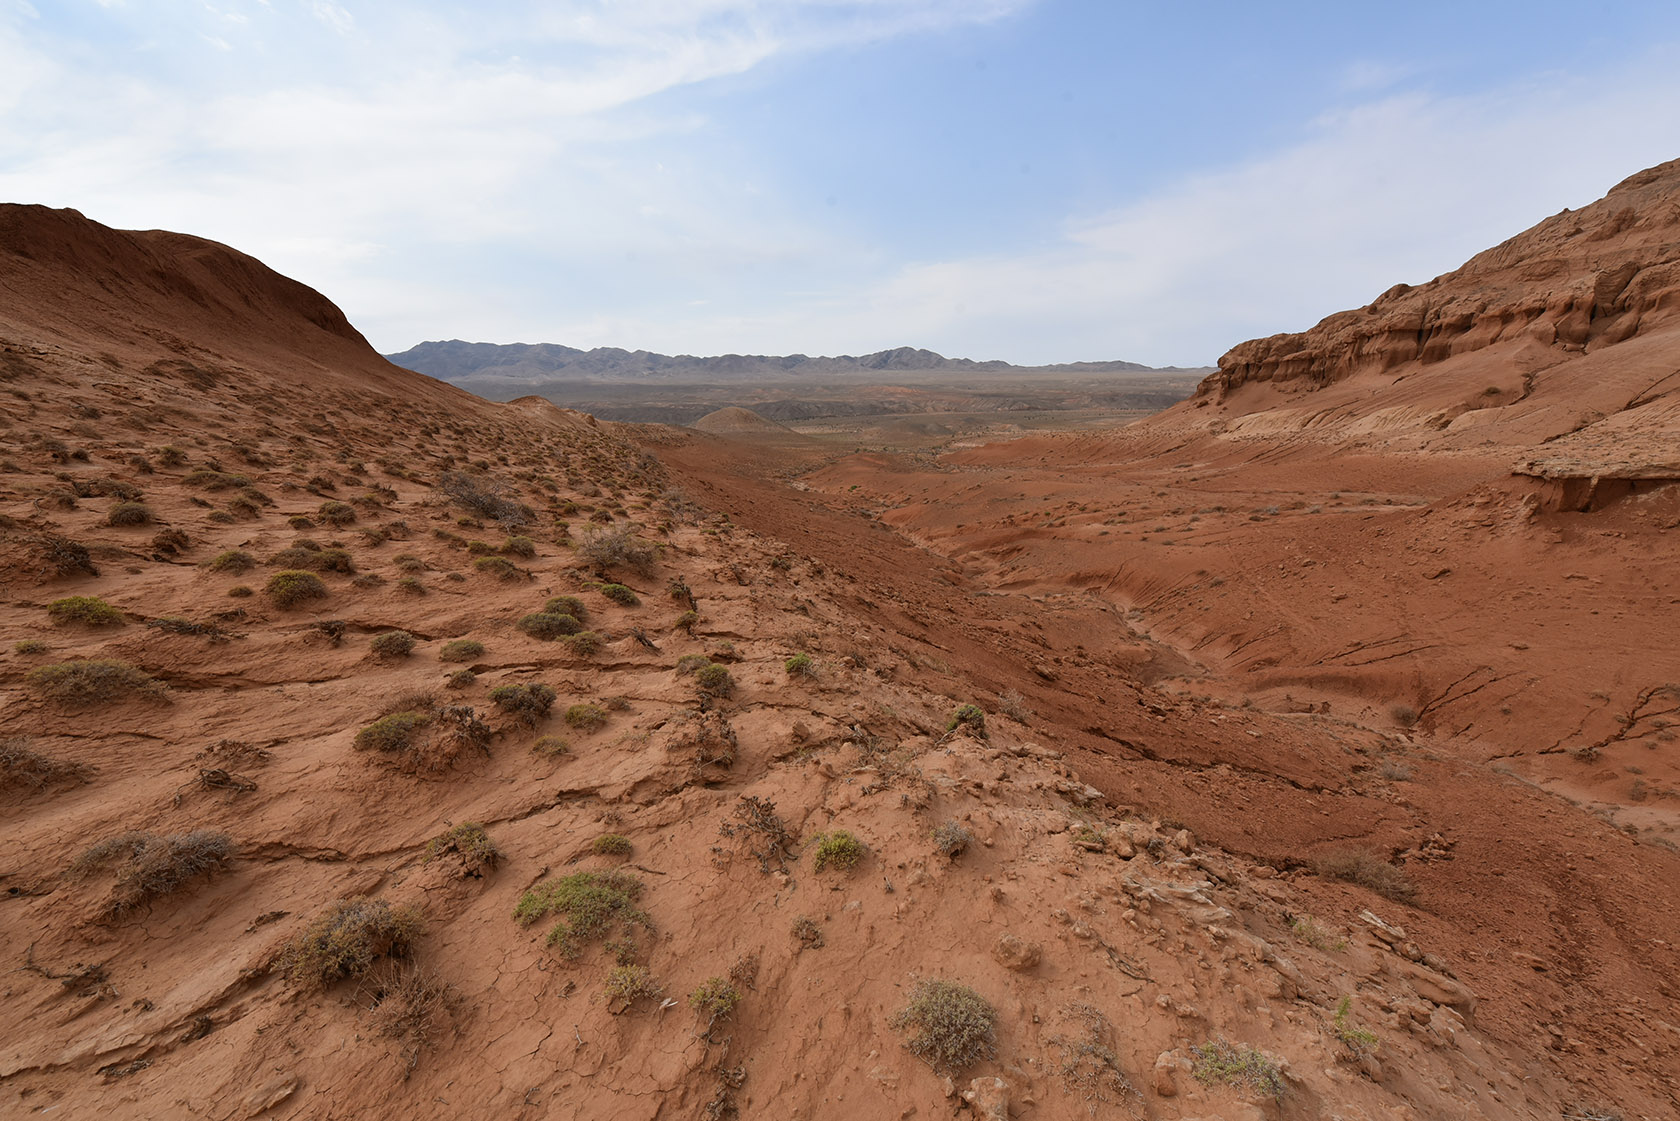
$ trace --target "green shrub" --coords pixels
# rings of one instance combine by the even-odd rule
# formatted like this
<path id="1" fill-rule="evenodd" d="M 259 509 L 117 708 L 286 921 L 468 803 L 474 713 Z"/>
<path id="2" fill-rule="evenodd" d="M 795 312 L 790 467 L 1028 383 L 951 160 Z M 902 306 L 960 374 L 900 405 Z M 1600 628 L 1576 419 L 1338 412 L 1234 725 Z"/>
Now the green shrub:
<path id="1" fill-rule="evenodd" d="M 389 753 L 405 751 L 413 747 L 415 734 L 432 723 L 431 713 L 416 711 L 402 711 L 385 716 L 360 730 L 354 740 L 354 748 L 359 751 L 372 750 Z"/>
<path id="2" fill-rule="evenodd" d="M 343 548 L 325 548 L 313 542 L 301 539 L 293 545 L 271 557 L 269 563 L 285 568 L 322 572 L 335 572 L 352 576 L 357 570 L 349 553 Z"/>
<path id="3" fill-rule="evenodd" d="M 956 821 L 947 821 L 935 827 L 932 833 L 933 840 L 939 851 L 953 859 L 967 849 L 973 839 L 972 835 L 966 828 Z"/>
<path id="4" fill-rule="evenodd" d="M 511 581 L 520 578 L 523 574 L 519 568 L 504 558 L 497 556 L 485 556 L 475 561 L 475 570 L 488 575 L 492 575 L 503 581 Z"/>
<path id="5" fill-rule="evenodd" d="M 973 989 L 959 983 L 936 979 L 924 979 L 914 985 L 907 1005 L 891 1018 L 893 1028 L 908 1032 L 906 1047 L 936 1070 L 956 1074 L 982 1059 L 995 1055 L 995 1013 L 989 1003 Z"/>
<path id="6" fill-rule="evenodd" d="M 569 706 L 564 715 L 565 722 L 572 727 L 585 730 L 595 730 L 606 723 L 606 713 L 597 705 L 586 703 L 579 703 Z"/>
<path id="7" fill-rule="evenodd" d="M 1333 1031 L 1336 1037 L 1353 1055 L 1361 1057 L 1375 1052 L 1378 1048 L 1378 1037 L 1370 1031 L 1352 1026 L 1348 1021 L 1351 1005 L 1351 997 L 1344 995 L 1339 1001 L 1333 1022 Z"/>
<path id="8" fill-rule="evenodd" d="M 490 700 L 500 709 L 527 726 L 535 726 L 549 711 L 557 695 L 553 687 L 540 683 L 524 684 L 507 684 L 495 687 L 489 695 Z"/>
<path id="9" fill-rule="evenodd" d="M 341 501 L 330 500 L 322 503 L 318 508 L 316 515 L 319 520 L 329 525 L 340 528 L 354 523 L 358 517 L 354 507 Z"/>
<path id="10" fill-rule="evenodd" d="M 600 650 L 605 642 L 597 632 L 590 630 L 584 630 L 570 636 L 564 640 L 566 644 L 574 654 L 584 657 L 592 656 Z"/>
<path id="11" fill-rule="evenodd" d="M 586 618 L 586 607 L 582 600 L 573 596 L 558 596 L 549 599 L 542 609 L 544 613 L 569 615 L 580 622 Z"/>
<path id="12" fill-rule="evenodd" d="M 426 563 L 420 558 L 412 554 L 400 554 L 394 558 L 392 563 L 399 570 L 409 574 L 426 570 Z"/>
<path id="13" fill-rule="evenodd" d="M 609 833 L 597 837 L 591 844 L 591 851 L 598 855 L 625 856 L 630 854 L 633 846 L 628 838 L 620 834 Z"/>
<path id="14" fill-rule="evenodd" d="M 571 615 L 542 612 L 525 615 L 516 624 L 519 630 L 531 637 L 546 641 L 551 641 L 565 636 L 577 634 L 581 629 L 581 624 Z"/>
<path id="15" fill-rule="evenodd" d="M 515 918 L 525 926 L 551 915 L 562 916 L 547 936 L 547 944 L 559 950 L 566 958 L 577 958 L 589 942 L 602 938 L 617 927 L 629 932 L 633 926 L 651 930 L 651 918 L 634 905 L 644 889 L 641 880 L 632 874 L 617 870 L 602 872 L 581 872 L 538 884 L 523 895 L 514 912 Z"/>
<path id="16" fill-rule="evenodd" d="M 466 662 L 474 660 L 484 654 L 485 650 L 484 644 L 475 640 L 462 638 L 450 641 L 444 644 L 439 653 L 439 659 L 446 662 Z"/>
<path id="17" fill-rule="evenodd" d="M 13 644 L 14 652 L 20 655 L 38 655 L 48 652 L 50 648 L 45 641 L 37 639 L 26 639 Z"/>
<path id="18" fill-rule="evenodd" d="M 525 559 L 536 558 L 537 552 L 535 543 L 530 537 L 519 535 L 507 537 L 499 551 L 506 555 L 515 556 Z"/>
<path id="19" fill-rule="evenodd" d="M 313 600 L 326 598 L 328 593 L 324 583 L 314 573 L 298 570 L 284 570 L 273 575 L 266 584 L 265 591 L 271 603 L 281 609 L 291 609 Z"/>
<path id="20" fill-rule="evenodd" d="M 974 704 L 963 704 L 956 708 L 947 724 L 946 731 L 951 732 L 962 726 L 966 726 L 978 736 L 984 739 L 986 735 L 984 711 Z"/>
<path id="21" fill-rule="evenodd" d="M 107 526 L 120 527 L 136 526 L 149 524 L 154 520 L 152 511 L 146 504 L 138 502 L 119 502 L 108 511 L 106 522 Z"/>
<path id="22" fill-rule="evenodd" d="M 656 999 L 662 995 L 664 988 L 653 980 L 650 970 L 644 966 L 633 964 L 621 964 L 610 970 L 603 986 L 609 1002 L 609 1012 L 616 1015 L 626 1011 L 638 1001 Z"/>
<path id="23" fill-rule="evenodd" d="M 1192 1075 L 1205 1086 L 1220 1084 L 1242 1086 L 1273 1099 L 1282 1097 L 1285 1087 L 1279 1067 L 1273 1060 L 1254 1048 L 1235 1045 L 1222 1037 L 1190 1048 L 1193 1058 Z"/>
<path id="24" fill-rule="evenodd" d="M 817 834 L 813 839 L 814 852 L 813 871 L 819 873 L 830 866 L 847 872 L 859 864 L 868 851 L 867 846 L 847 830 L 835 830 Z"/>
<path id="25" fill-rule="evenodd" d="M 688 995 L 688 1004 L 712 1023 L 728 1018 L 732 1014 L 742 998 L 741 992 L 724 977 L 715 976 L 709 978 Z"/>
<path id="26" fill-rule="evenodd" d="M 614 602 L 627 607 L 634 607 L 640 604 L 639 598 L 634 591 L 625 585 L 614 583 L 604 583 L 596 586 L 597 590 L 606 598 Z"/>
<path id="27" fill-rule="evenodd" d="M 676 628 L 692 634 L 694 628 L 700 620 L 699 614 L 693 610 L 686 610 L 678 616 L 673 625 Z"/>
<path id="28" fill-rule="evenodd" d="M 394 630 L 377 635 L 370 641 L 370 650 L 375 655 L 384 658 L 401 658 L 410 656 L 416 643 L 414 635 L 402 630 Z"/>
<path id="29" fill-rule="evenodd" d="M 208 562 L 208 566 L 212 571 L 234 575 L 243 573 L 255 566 L 255 558 L 249 553 L 241 550 L 234 549 L 224 551 Z"/>
<path id="30" fill-rule="evenodd" d="M 124 614 L 98 596 L 70 596 L 53 601 L 47 608 L 49 616 L 56 624 L 78 623 L 90 626 L 119 626 L 124 624 Z"/>
<path id="31" fill-rule="evenodd" d="M 163 837 L 144 832 L 127 832 L 93 845 L 82 853 L 72 865 L 72 871 L 82 875 L 102 868 L 116 871 L 116 886 L 105 910 L 112 918 L 127 914 L 155 898 L 178 891 L 194 879 L 223 868 L 232 856 L 232 840 L 227 834 L 202 830 Z"/>
<path id="32" fill-rule="evenodd" d="M 364 974 L 380 957 L 403 958 L 410 957 L 424 927 L 418 907 L 393 908 L 385 900 L 340 900 L 330 904 L 316 920 L 288 943 L 282 955 L 282 967 L 289 982 L 300 987 L 320 986 Z"/>
<path id="33" fill-rule="evenodd" d="M 398 591 L 411 595 L 426 595 L 426 588 L 415 576 L 404 576 L 397 581 L 395 586 Z"/>
<path id="34" fill-rule="evenodd" d="M 425 863 L 450 854 L 459 855 L 465 874 L 478 875 L 497 864 L 502 855 L 481 825 L 469 822 L 454 827 L 429 842 L 426 851 Z"/>
<path id="35" fill-rule="evenodd" d="M 710 659 L 702 654 L 687 654 L 679 658 L 675 667 L 676 672 L 680 674 L 693 674 L 701 668 L 712 664 Z"/>
<path id="36" fill-rule="evenodd" d="M 704 666 L 699 668 L 695 673 L 696 681 L 701 691 L 710 696 L 729 696 L 735 687 L 734 679 L 725 666 L 709 662 Z"/>
<path id="37" fill-rule="evenodd" d="M 25 675 L 26 684 L 41 697 L 69 706 L 78 707 L 118 700 L 130 694 L 159 699 L 167 697 L 164 686 L 143 671 L 125 662 L 114 660 L 86 660 L 35 667 Z"/>
<path id="38" fill-rule="evenodd" d="M 787 659 L 784 664 L 785 673 L 790 677 L 816 678 L 816 668 L 815 663 L 808 653 L 800 652 Z"/>
<path id="39" fill-rule="evenodd" d="M 480 540 L 469 540 L 466 545 L 466 551 L 473 556 L 490 556 L 498 551 L 488 543 Z"/>

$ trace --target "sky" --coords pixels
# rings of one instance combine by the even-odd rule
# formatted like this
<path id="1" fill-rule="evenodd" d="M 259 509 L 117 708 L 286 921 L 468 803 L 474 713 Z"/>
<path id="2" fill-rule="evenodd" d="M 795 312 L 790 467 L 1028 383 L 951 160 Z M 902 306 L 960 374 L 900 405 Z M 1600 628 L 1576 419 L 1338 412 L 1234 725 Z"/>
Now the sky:
<path id="1" fill-rule="evenodd" d="M 1242 339 L 1308 327 L 1399 282 L 1421 283 L 1561 209 L 1587 205 L 1634 171 L 1680 156 L 1680 4 L 1412 0 L 1407 4 L 1096 0 L 505 0 L 475 4 L 406 0 L 0 0 L 0 200 L 70 207 L 115 228 L 177 230 L 223 241 L 324 292 L 385 353 L 431 339 L 607 345 L 674 353 L 858 354 L 901 345 L 1028 364 L 1116 358 L 1159 365 L 1205 366 Z"/>

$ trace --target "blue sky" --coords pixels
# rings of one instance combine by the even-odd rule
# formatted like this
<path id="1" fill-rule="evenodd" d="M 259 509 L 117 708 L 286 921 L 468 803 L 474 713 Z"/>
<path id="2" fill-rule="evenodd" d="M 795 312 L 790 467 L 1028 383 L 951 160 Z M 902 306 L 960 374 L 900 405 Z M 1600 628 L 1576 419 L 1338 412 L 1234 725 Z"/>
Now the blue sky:
<path id="1" fill-rule="evenodd" d="M 1122 358 L 1159 364 L 1203 365 L 1243 338 L 1301 328 L 1403 281 L 1420 283 L 1559 209 L 1587 204 L 1632 171 L 1680 156 L 1680 5 L 1669 3 L 1135 4 L 1114 0 L 603 0 L 479 5 L 332 0 L 0 0 L 0 199 L 72 207 L 118 228 L 173 228 L 227 242 L 326 292 L 383 351 L 437 338 L 627 346 L 672 352 L 858 353 L 902 344 L 1027 363 Z"/>

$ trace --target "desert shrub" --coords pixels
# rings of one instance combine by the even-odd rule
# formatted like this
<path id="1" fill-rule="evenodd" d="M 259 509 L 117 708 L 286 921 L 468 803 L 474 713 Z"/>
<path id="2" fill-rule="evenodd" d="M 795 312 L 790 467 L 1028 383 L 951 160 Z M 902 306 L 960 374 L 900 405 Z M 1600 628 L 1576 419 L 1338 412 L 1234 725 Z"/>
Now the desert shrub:
<path id="1" fill-rule="evenodd" d="M 234 575 L 243 573 L 255 566 L 256 560 L 250 553 L 236 549 L 224 551 L 208 562 L 208 566 L 212 571 Z"/>
<path id="2" fill-rule="evenodd" d="M 523 574 L 521 570 L 503 557 L 495 556 L 485 556 L 478 559 L 474 566 L 477 571 L 497 578 L 504 581 L 511 581 L 520 578 Z"/>
<path id="3" fill-rule="evenodd" d="M 711 1023 L 727 1018 L 732 1014 L 742 998 L 742 993 L 725 977 L 715 976 L 709 978 L 689 994 L 688 1003 Z"/>
<path id="4" fill-rule="evenodd" d="M 393 558 L 393 565 L 402 572 L 411 573 L 424 571 L 427 565 L 421 558 L 412 554 L 401 554 Z"/>
<path id="5" fill-rule="evenodd" d="M 46 534 L 37 541 L 37 550 L 43 565 L 42 574 L 50 573 L 62 577 L 80 573 L 97 576 L 99 571 L 93 563 L 88 549 L 84 544 L 56 534 Z"/>
<path id="6" fill-rule="evenodd" d="M 1312 915 L 1299 915 L 1291 923 L 1291 930 L 1304 942 L 1321 951 L 1333 952 L 1343 950 L 1347 944 L 1347 939 L 1336 932 L 1323 927 Z"/>
<path id="7" fill-rule="evenodd" d="M 1378 1037 L 1368 1030 L 1355 1027 L 1348 1022 L 1351 1009 L 1351 997 L 1344 995 L 1339 1002 L 1333 1020 L 1332 1030 L 1337 1039 L 1356 1057 L 1361 1057 L 1375 1052 L 1378 1048 Z"/>
<path id="8" fill-rule="evenodd" d="M 1282 1097 L 1285 1087 L 1278 1065 L 1263 1053 L 1251 1047 L 1235 1045 L 1222 1037 L 1191 1047 L 1193 1058 L 1192 1075 L 1204 1085 L 1229 1085 L 1240 1086 L 1274 1099 Z"/>
<path id="9" fill-rule="evenodd" d="M 89 781 L 95 772 L 90 766 L 53 759 L 31 749 L 27 740 L 22 737 L 2 737 L 0 741 L 0 791 L 23 788 L 38 791 L 51 786 L 80 784 Z"/>
<path id="10" fill-rule="evenodd" d="M 166 445 L 156 450 L 156 454 L 159 462 L 166 467 L 179 467 L 187 464 L 187 456 L 181 449 L 173 445 Z"/>
<path id="11" fill-rule="evenodd" d="M 589 527 L 576 547 L 577 554 L 590 563 L 604 570 L 620 567 L 628 567 L 643 575 L 651 573 L 657 558 L 657 547 L 636 537 L 633 527 L 622 525 L 608 528 Z"/>
<path id="12" fill-rule="evenodd" d="M 808 915 L 801 915 L 796 917 L 791 926 L 790 933 L 799 944 L 801 949 L 810 949 L 821 948 L 825 942 L 824 936 L 818 923 Z"/>
<path id="13" fill-rule="evenodd" d="M 363 974 L 381 958 L 407 958 L 412 954 L 424 926 L 419 908 L 411 906 L 394 908 L 386 901 L 361 899 L 333 901 L 308 927 L 289 942 L 282 953 L 282 965 L 288 981 L 299 987 L 321 986 Z"/>
<path id="14" fill-rule="evenodd" d="M 271 603 L 281 609 L 290 609 L 314 600 L 327 598 L 328 593 L 324 583 L 314 573 L 293 569 L 275 573 L 266 584 L 265 591 Z"/>
<path id="15" fill-rule="evenodd" d="M 442 1030 L 454 1021 L 459 1008 L 459 996 L 448 983 L 422 969 L 393 964 L 389 969 L 372 971 L 357 987 L 357 1003 L 367 1002 L 371 1027 L 381 1036 L 398 1041 L 402 1054 L 405 1081 L 417 1069 L 421 1056 Z"/>
<path id="16" fill-rule="evenodd" d="M 675 628 L 680 629 L 692 635 L 694 626 L 701 620 L 698 612 L 691 610 L 686 610 L 677 617 L 673 624 Z"/>
<path id="17" fill-rule="evenodd" d="M 597 632 L 590 630 L 584 630 L 570 636 L 564 640 L 566 644 L 573 653 L 583 657 L 587 657 L 599 652 L 605 642 Z"/>
<path id="18" fill-rule="evenodd" d="M 735 685 L 734 679 L 725 666 L 715 663 L 709 662 L 695 671 L 696 682 L 702 692 L 710 696 L 727 696 L 732 693 Z"/>
<path id="19" fill-rule="evenodd" d="M 955 709 L 946 726 L 946 731 L 950 732 L 964 726 L 968 727 L 975 735 L 984 738 L 986 734 L 984 711 L 974 704 L 962 704 Z"/>
<path id="20" fill-rule="evenodd" d="M 1396 703 L 1390 707 L 1389 712 L 1391 717 L 1397 725 L 1403 728 L 1411 728 L 1417 723 L 1420 714 L 1414 706 L 1402 703 Z"/>
<path id="21" fill-rule="evenodd" d="M 591 851 L 598 855 L 625 856 L 630 854 L 632 850 L 632 843 L 628 838 L 620 834 L 611 833 L 598 836 L 590 845 Z"/>
<path id="22" fill-rule="evenodd" d="M 593 730 L 603 725 L 607 718 L 605 712 L 597 705 L 586 703 L 578 703 L 568 707 L 564 715 L 564 720 L 569 726 L 584 730 Z"/>
<path id="23" fill-rule="evenodd" d="M 537 553 L 535 542 L 529 537 L 521 535 L 507 537 L 499 551 L 506 555 L 515 556 L 525 559 L 532 559 L 536 557 Z"/>
<path id="24" fill-rule="evenodd" d="M 188 535 L 180 529 L 169 528 L 158 531 L 152 538 L 150 543 L 153 549 L 165 554 L 173 555 L 186 550 L 191 546 L 191 541 Z"/>
<path id="25" fill-rule="evenodd" d="M 287 525 L 294 530 L 303 531 L 310 530 L 316 528 L 316 523 L 307 516 L 297 515 L 287 518 Z"/>
<path id="26" fill-rule="evenodd" d="M 98 843 L 85 850 L 72 865 L 72 871 L 84 875 L 96 870 L 113 870 L 116 875 L 116 886 L 104 910 L 112 917 L 120 917 L 158 897 L 178 891 L 199 876 L 208 875 L 225 866 L 232 854 L 232 839 L 224 833 L 202 830 L 163 837 L 143 832 L 127 832 Z"/>
<path id="27" fill-rule="evenodd" d="M 814 661 L 808 653 L 800 652 L 787 659 L 784 664 L 785 673 L 790 677 L 816 678 L 816 666 Z"/>
<path id="28" fill-rule="evenodd" d="M 119 660 L 85 660 L 36 667 L 26 674 L 25 681 L 32 690 L 42 697 L 72 707 L 78 707 L 119 700 L 126 696 L 135 695 L 158 699 L 166 698 L 167 692 L 162 684 L 138 668 Z"/>
<path id="29" fill-rule="evenodd" d="M 48 652 L 50 648 L 45 641 L 37 639 L 25 639 L 14 644 L 13 648 L 14 652 L 20 655 L 38 655 Z"/>
<path id="30" fill-rule="evenodd" d="M 540 683 L 523 684 L 504 684 L 493 689 L 488 697 L 501 710 L 527 726 L 534 726 L 547 715 L 557 695 L 553 687 Z"/>
<path id="31" fill-rule="evenodd" d="M 182 482 L 187 485 L 199 487 L 213 491 L 228 489 L 239 489 L 251 486 L 251 480 L 243 475 L 226 473 L 203 466 L 191 472 L 183 478 Z"/>
<path id="32" fill-rule="evenodd" d="M 461 471 L 445 472 L 438 482 L 437 489 L 458 504 L 511 530 L 535 521 L 535 513 L 530 507 L 511 498 L 510 488 L 496 480 L 478 478 Z"/>
<path id="33" fill-rule="evenodd" d="M 972 834 L 962 825 L 955 821 L 946 821 L 935 827 L 931 834 L 937 849 L 953 859 L 966 850 L 973 840 Z"/>
<path id="34" fill-rule="evenodd" d="M 526 926 L 551 914 L 561 916 L 545 941 L 568 958 L 576 958 L 589 943 L 621 927 L 628 934 L 634 926 L 651 930 L 651 918 L 634 905 L 644 889 L 641 880 L 629 872 L 613 870 L 604 872 L 581 872 L 541 883 L 524 893 L 515 910 L 515 918 Z"/>
<path id="35" fill-rule="evenodd" d="M 389 753 L 409 750 L 414 744 L 414 738 L 417 733 L 431 724 L 433 719 L 429 712 L 417 711 L 402 711 L 386 715 L 360 730 L 354 740 L 354 748 L 359 751 L 372 750 Z"/>
<path id="36" fill-rule="evenodd" d="M 469 540 L 466 545 L 466 551 L 473 556 L 490 556 L 498 551 L 487 542 L 476 540 Z"/>
<path id="37" fill-rule="evenodd" d="M 501 857 L 500 851 L 489 838 L 483 826 L 469 822 L 454 827 L 427 843 L 425 863 L 451 854 L 459 856 L 465 875 L 478 875 L 497 864 Z"/>
<path id="38" fill-rule="evenodd" d="M 119 502 L 108 511 L 106 521 L 107 526 L 120 527 L 145 525 L 153 522 L 153 514 L 150 507 L 140 502 Z"/>
<path id="39" fill-rule="evenodd" d="M 462 669 L 453 673 L 445 680 L 445 687 L 452 689 L 461 689 L 469 687 L 477 682 L 477 675 L 470 669 Z"/>
<path id="40" fill-rule="evenodd" d="M 623 584 L 613 583 L 604 583 L 594 586 L 604 597 L 618 604 L 629 607 L 639 606 L 640 602 L 639 598 L 633 590 Z"/>
<path id="41" fill-rule="evenodd" d="M 414 635 L 402 630 L 394 630 L 376 635 L 370 642 L 370 651 L 377 656 L 384 658 L 402 658 L 411 655 L 416 643 Z"/>
<path id="42" fill-rule="evenodd" d="M 397 581 L 395 586 L 398 591 L 410 595 L 427 595 L 425 586 L 416 578 L 412 576 L 404 576 Z"/>
<path id="43" fill-rule="evenodd" d="M 351 576 L 357 571 L 349 552 L 341 548 L 325 548 L 311 541 L 301 539 L 293 545 L 271 557 L 269 563 L 284 568 L 306 570 L 317 572 L 335 572 Z"/>
<path id="44" fill-rule="evenodd" d="M 121 611 L 113 607 L 98 596 L 70 596 L 53 601 L 47 608 L 49 616 L 56 624 L 78 623 L 89 626 L 119 626 L 124 624 L 124 617 Z"/>
<path id="45" fill-rule="evenodd" d="M 340 501 L 330 500 L 322 503 L 317 509 L 316 514 L 317 519 L 331 526 L 341 528 L 356 522 L 357 515 L 354 506 Z"/>
<path id="46" fill-rule="evenodd" d="M 247 598 L 254 595 L 254 589 L 248 586 L 242 585 L 237 585 L 228 589 L 227 596 L 235 598 Z"/>
<path id="47" fill-rule="evenodd" d="M 541 736 L 533 745 L 533 752 L 548 759 L 572 753 L 570 743 L 561 736 Z"/>
<path id="48" fill-rule="evenodd" d="M 444 644 L 439 653 L 439 660 L 447 662 L 465 662 L 474 660 L 485 652 L 484 644 L 475 640 L 462 638 L 450 641 Z"/>
<path id="49" fill-rule="evenodd" d="M 541 612 L 526 615 L 519 619 L 516 625 L 520 631 L 531 637 L 547 641 L 578 633 L 581 629 L 581 624 L 571 615 Z"/>
<path id="50" fill-rule="evenodd" d="M 847 830 L 835 830 L 816 834 L 812 842 L 814 851 L 813 872 L 821 872 L 830 866 L 847 872 L 855 867 L 867 853 L 867 846 Z"/>
<path id="51" fill-rule="evenodd" d="M 213 641 L 226 641 L 229 637 L 229 633 L 217 623 L 195 621 L 181 616 L 164 616 L 147 621 L 146 627 L 167 633 L 209 638 Z"/>
<path id="52" fill-rule="evenodd" d="M 544 613 L 569 615 L 580 622 L 586 618 L 586 607 L 583 601 L 577 597 L 571 596 L 557 596 L 549 599 L 542 609 Z"/>
<path id="53" fill-rule="evenodd" d="M 693 674 L 701 668 L 712 664 L 710 659 L 706 656 L 701 654 L 687 654 L 679 658 L 675 666 L 676 672 L 680 674 Z"/>
<path id="54" fill-rule="evenodd" d="M 1402 870 L 1368 850 L 1348 848 L 1334 850 L 1320 857 L 1315 863 L 1314 870 L 1321 875 L 1364 887 L 1396 902 L 1409 903 L 1415 898 L 1415 889 Z"/>
<path id="55" fill-rule="evenodd" d="M 638 1001 L 656 999 L 663 994 L 663 987 L 653 980 L 650 970 L 645 966 L 634 964 L 617 965 L 609 972 L 603 986 L 609 1002 L 609 1012 L 616 1015 L 626 1011 Z"/>
<path id="56" fill-rule="evenodd" d="M 908 1033 L 906 1047 L 936 1070 L 954 1074 L 995 1053 L 995 1012 L 987 1001 L 973 989 L 958 983 L 937 979 L 923 979 L 914 984 L 907 1005 L 893 1016 L 891 1023 L 894 1028 Z"/>

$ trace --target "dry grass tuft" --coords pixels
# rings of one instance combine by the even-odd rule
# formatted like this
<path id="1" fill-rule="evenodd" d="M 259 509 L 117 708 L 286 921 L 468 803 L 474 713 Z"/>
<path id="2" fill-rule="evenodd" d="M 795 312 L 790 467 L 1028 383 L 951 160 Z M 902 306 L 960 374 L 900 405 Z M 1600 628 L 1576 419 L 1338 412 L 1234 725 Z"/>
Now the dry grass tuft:
<path id="1" fill-rule="evenodd" d="M 127 832 L 91 846 L 80 855 L 70 869 L 80 875 L 108 869 L 116 872 L 116 885 L 105 910 L 110 917 L 118 918 L 161 896 L 176 892 L 198 877 L 205 876 L 224 867 L 232 855 L 232 840 L 227 834 L 202 830 L 162 837 L 146 832 Z"/>
<path id="2" fill-rule="evenodd" d="M 300 987 L 320 986 L 364 974 L 381 958 L 409 958 L 424 927 L 419 907 L 393 908 L 386 900 L 336 900 L 308 927 L 288 943 L 282 955 L 282 966 L 289 982 Z"/>

